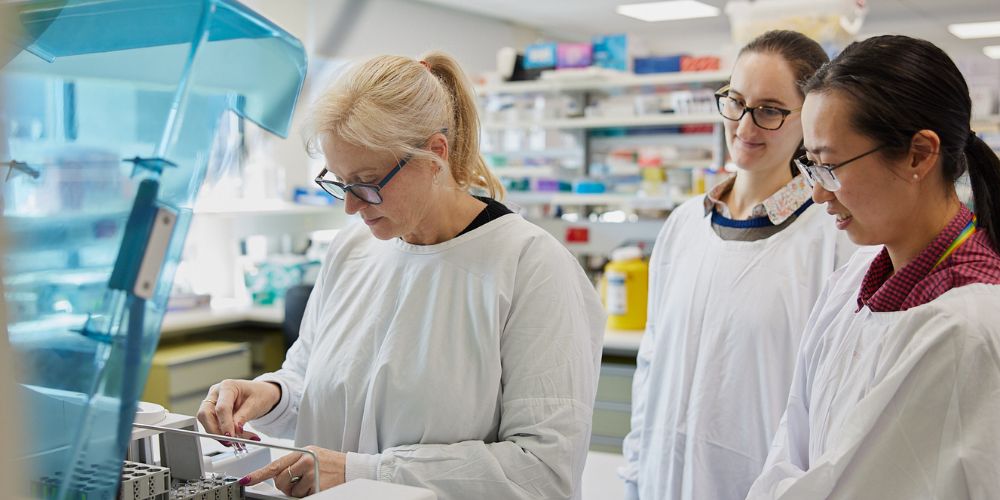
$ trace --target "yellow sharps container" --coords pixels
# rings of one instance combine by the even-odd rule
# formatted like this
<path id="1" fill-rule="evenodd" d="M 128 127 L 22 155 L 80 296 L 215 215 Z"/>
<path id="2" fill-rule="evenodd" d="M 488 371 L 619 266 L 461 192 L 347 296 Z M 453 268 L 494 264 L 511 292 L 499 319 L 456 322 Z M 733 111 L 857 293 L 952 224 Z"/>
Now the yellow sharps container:
<path id="1" fill-rule="evenodd" d="M 624 247 L 612 251 L 610 262 L 605 266 L 603 282 L 604 302 L 608 314 L 607 327 L 614 330 L 641 330 L 645 328 L 647 309 L 648 281 L 648 263 L 643 260 L 642 251 L 637 247 Z"/>

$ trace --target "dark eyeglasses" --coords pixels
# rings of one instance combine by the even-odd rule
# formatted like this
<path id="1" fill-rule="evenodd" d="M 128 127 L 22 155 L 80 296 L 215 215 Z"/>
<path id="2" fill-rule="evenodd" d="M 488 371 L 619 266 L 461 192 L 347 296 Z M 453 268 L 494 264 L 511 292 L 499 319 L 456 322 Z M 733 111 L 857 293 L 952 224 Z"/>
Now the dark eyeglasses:
<path id="1" fill-rule="evenodd" d="M 376 205 L 381 204 L 383 200 L 379 191 L 386 186 L 389 182 L 412 157 L 408 155 L 399 160 L 396 164 L 382 180 L 375 184 L 365 183 L 357 183 L 345 184 L 334 180 L 324 179 L 324 175 L 328 172 L 325 166 L 314 181 L 329 194 L 339 200 L 344 200 L 348 191 L 349 192 L 365 203 Z"/>
<path id="2" fill-rule="evenodd" d="M 767 130 L 776 130 L 780 128 L 786 119 L 792 112 L 800 110 L 801 108 L 790 110 L 769 106 L 746 107 L 745 103 L 728 95 L 730 87 L 726 85 L 715 93 L 718 110 L 723 117 L 732 121 L 739 121 L 749 112 L 755 125 L 760 128 Z"/>
<path id="3" fill-rule="evenodd" d="M 857 160 L 881 150 L 885 146 L 880 146 L 837 164 L 818 164 L 808 159 L 807 155 L 802 155 L 794 159 L 794 162 L 801 172 L 806 178 L 810 186 L 814 188 L 817 183 L 826 190 L 832 192 L 839 190 L 841 187 L 841 183 L 834 173 L 835 170 Z"/>
<path id="4" fill-rule="evenodd" d="M 383 202 L 380 192 L 399 171 L 405 165 L 410 161 L 412 155 L 407 155 L 398 162 L 382 180 L 375 184 L 367 183 L 357 183 L 347 184 L 337 181 L 326 179 L 324 177 L 328 171 L 325 167 L 314 180 L 321 188 L 335 198 L 341 200 L 345 199 L 347 192 L 349 192 L 362 201 L 369 204 L 377 205 Z M 442 128 L 437 131 L 443 134 L 447 134 L 448 128 Z"/>

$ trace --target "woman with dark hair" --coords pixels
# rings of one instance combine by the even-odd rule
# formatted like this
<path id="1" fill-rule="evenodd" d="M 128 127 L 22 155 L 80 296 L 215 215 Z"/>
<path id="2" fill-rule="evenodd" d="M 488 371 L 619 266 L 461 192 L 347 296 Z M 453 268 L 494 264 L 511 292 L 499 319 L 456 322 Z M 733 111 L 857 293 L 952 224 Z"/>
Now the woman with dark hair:
<path id="1" fill-rule="evenodd" d="M 639 350 L 633 386 L 632 429 L 623 445 L 627 464 L 621 469 L 629 497 L 647 499 L 742 499 L 761 469 L 786 400 L 801 332 L 828 276 L 849 257 L 854 247 L 834 229 L 832 218 L 810 200 L 810 187 L 791 162 L 801 144 L 800 108 L 804 97 L 799 85 L 828 59 L 821 46 L 803 35 L 792 31 L 770 31 L 743 47 L 733 69 L 731 82 L 717 94 L 719 111 L 725 120 L 726 141 L 738 173 L 705 196 L 680 206 L 667 220 L 653 248 L 647 328 Z"/>
<path id="2" fill-rule="evenodd" d="M 853 44 L 809 81 L 802 116 L 807 155 L 796 161 L 814 185 L 813 199 L 824 204 L 854 243 L 879 246 L 859 253 L 831 279 L 809 321 L 785 413 L 763 473 L 754 484 L 748 498 L 827 498 L 930 499 L 996 498 L 1000 487 L 1000 280 L 1000 160 L 969 128 L 971 103 L 966 82 L 950 58 L 932 43 L 902 36 L 880 36 Z M 960 202 L 954 182 L 967 171 L 971 180 L 975 212 Z"/>

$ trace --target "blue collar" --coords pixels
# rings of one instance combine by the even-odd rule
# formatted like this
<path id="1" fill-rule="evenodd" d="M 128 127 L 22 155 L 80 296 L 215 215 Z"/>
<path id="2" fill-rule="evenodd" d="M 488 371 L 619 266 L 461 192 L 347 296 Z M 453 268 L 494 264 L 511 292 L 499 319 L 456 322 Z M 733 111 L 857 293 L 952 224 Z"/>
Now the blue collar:
<path id="1" fill-rule="evenodd" d="M 760 217 L 744 220 L 738 220 L 727 218 L 719 214 L 717 210 L 713 208 L 711 221 L 715 225 L 731 228 L 745 229 L 752 228 L 772 227 L 774 225 L 767 216 Z M 793 213 L 793 217 L 799 216 L 814 203 L 812 199 L 808 199 Z"/>

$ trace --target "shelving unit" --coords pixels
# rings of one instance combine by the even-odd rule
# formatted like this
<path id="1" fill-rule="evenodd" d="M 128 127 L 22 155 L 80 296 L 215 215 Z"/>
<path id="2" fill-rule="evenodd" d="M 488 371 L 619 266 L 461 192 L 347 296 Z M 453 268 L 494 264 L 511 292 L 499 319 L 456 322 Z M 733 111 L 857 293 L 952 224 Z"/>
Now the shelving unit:
<path id="1" fill-rule="evenodd" d="M 241 238 L 256 234 L 281 234 L 304 233 L 320 229 L 336 228 L 344 225 L 348 217 L 341 203 L 324 206 L 301 205 L 279 200 L 267 200 L 254 202 L 247 201 L 214 205 L 196 205 L 194 212 L 194 224 L 212 226 L 216 229 L 223 225 L 225 231 L 231 231 L 234 238 Z"/>
<path id="2" fill-rule="evenodd" d="M 638 75 L 630 74 L 612 75 L 576 80 L 541 80 L 522 82 L 511 82 L 479 86 L 475 88 L 477 95 L 494 94 L 513 94 L 546 93 L 577 91 L 610 90 L 624 88 L 678 86 L 699 83 L 727 81 L 730 73 L 726 71 L 701 71 L 696 72 L 662 73 Z"/>
<path id="3" fill-rule="evenodd" d="M 483 124 L 484 130 L 526 129 L 534 128 L 551 129 L 583 129 L 622 128 L 711 124 L 722 123 L 722 117 L 717 114 L 661 114 L 627 117 L 599 117 L 573 118 L 518 122 L 510 123 L 495 123 L 487 122 Z"/>
<path id="4" fill-rule="evenodd" d="M 978 133 L 979 132 L 996 132 L 1000 131 L 1000 114 L 996 115 L 992 115 L 983 117 L 976 117 L 971 120 L 971 128 Z"/>
<path id="5" fill-rule="evenodd" d="M 729 79 L 728 71 L 708 71 L 639 75 L 603 75 L 577 80 L 560 79 L 502 83 L 475 87 L 483 102 L 483 129 L 490 139 L 483 142 L 499 149 L 504 145 L 513 151 L 486 151 L 486 156 L 493 161 L 495 174 L 511 179 L 527 179 L 533 184 L 541 179 L 588 175 L 596 153 L 624 144 L 637 148 L 678 146 L 681 158 L 689 155 L 682 149 L 691 148 L 711 151 L 711 158 L 701 158 L 696 154 L 689 159 L 663 159 L 659 165 L 670 170 L 721 167 L 724 162 L 723 118 L 711 109 L 706 109 L 704 97 L 674 97 L 690 104 L 672 106 L 677 111 L 654 113 L 657 108 L 639 108 L 639 102 L 658 102 L 656 98 L 643 95 L 689 90 L 693 88 L 714 90 Z M 508 200 L 526 209 L 532 221 L 547 229 L 577 255 L 604 255 L 627 240 L 654 240 L 663 218 L 643 219 L 621 214 L 638 211 L 651 213 L 668 212 L 691 197 L 690 193 L 679 196 L 675 195 L 649 196 L 619 193 L 583 194 L 566 192 L 508 191 Z M 604 116 L 558 117 L 571 99 L 586 109 L 596 98 L 619 95 L 617 106 L 583 114 Z M 641 176 L 640 163 L 623 163 L 602 162 L 608 166 L 602 170 L 616 178 Z M 710 125 L 711 133 L 673 133 L 653 129 L 673 129 L 692 125 Z M 597 222 L 587 212 L 616 211 L 616 217 L 630 222 Z M 623 95 L 636 95 L 636 115 L 622 108 Z M 588 233 L 586 241 L 570 241 L 569 234 Z M 578 218 L 557 218 L 566 210 L 576 212 Z M 650 134 L 631 134 L 635 129 L 649 129 Z M 530 119 L 534 108 L 543 119 Z M 660 96 L 660 105 L 672 99 Z M 613 132 L 599 133 L 603 129 L 619 129 Z M 491 114 L 484 109 L 501 110 Z M 667 175 L 686 175 L 681 171 Z M 539 144 L 552 146 L 543 150 Z M 576 142 L 573 148 L 564 145 Z"/>
<path id="6" fill-rule="evenodd" d="M 561 206 L 611 206 L 636 209 L 656 209 L 669 210 L 692 197 L 688 195 L 675 199 L 669 196 L 659 197 L 652 197 L 635 194 L 604 193 L 598 194 L 579 194 L 560 192 L 551 193 L 545 192 L 509 192 L 507 198 L 520 205 L 536 205 L 541 204 Z"/>

